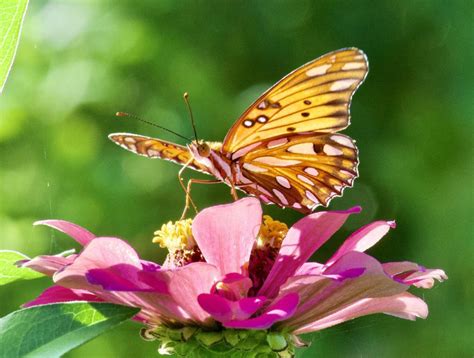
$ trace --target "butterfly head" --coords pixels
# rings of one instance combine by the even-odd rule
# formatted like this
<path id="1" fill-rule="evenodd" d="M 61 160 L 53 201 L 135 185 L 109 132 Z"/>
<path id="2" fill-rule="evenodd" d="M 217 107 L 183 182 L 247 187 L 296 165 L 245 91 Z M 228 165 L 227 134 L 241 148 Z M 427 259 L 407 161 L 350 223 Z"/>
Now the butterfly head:
<path id="1" fill-rule="evenodd" d="M 193 155 L 197 158 L 207 158 L 209 157 L 211 152 L 211 148 L 207 142 L 200 140 L 198 141 L 193 141 L 188 146 Z"/>

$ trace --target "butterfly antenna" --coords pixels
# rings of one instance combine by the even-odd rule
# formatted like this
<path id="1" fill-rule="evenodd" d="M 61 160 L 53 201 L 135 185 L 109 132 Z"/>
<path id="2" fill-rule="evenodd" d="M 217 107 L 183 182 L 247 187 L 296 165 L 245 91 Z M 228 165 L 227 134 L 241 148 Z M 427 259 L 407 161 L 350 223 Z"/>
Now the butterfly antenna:
<path id="1" fill-rule="evenodd" d="M 187 106 L 188 110 L 191 120 L 193 130 L 196 142 L 197 144 L 198 142 L 198 138 L 195 123 L 193 115 L 189 101 L 189 95 L 186 91 L 183 96 L 185 102 Z"/>
<path id="2" fill-rule="evenodd" d="M 142 122 L 158 128 L 173 134 L 177 136 L 187 140 L 187 141 L 191 141 L 191 139 L 171 130 L 151 122 L 145 120 L 135 115 L 124 112 L 116 112 L 115 116 L 120 117 L 128 117 Z"/>

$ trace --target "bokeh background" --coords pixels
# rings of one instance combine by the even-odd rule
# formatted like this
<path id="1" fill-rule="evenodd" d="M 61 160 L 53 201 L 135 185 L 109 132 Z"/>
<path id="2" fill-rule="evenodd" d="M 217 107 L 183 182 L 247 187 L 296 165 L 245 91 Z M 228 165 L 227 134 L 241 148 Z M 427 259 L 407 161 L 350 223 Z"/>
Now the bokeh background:
<path id="1" fill-rule="evenodd" d="M 349 221 L 333 240 L 315 255 L 318 260 L 329 256 L 346 235 L 357 227 L 375 219 L 397 219 L 398 227 L 369 252 L 383 261 L 409 260 L 445 269 L 451 279 L 431 290 L 415 292 L 426 299 L 431 311 L 428 319 L 411 322 L 381 315 L 363 318 L 314 334 L 312 347 L 301 353 L 301 357 L 471 357 L 473 353 L 473 232 L 472 228 L 473 188 L 473 6 L 473 1 L 176 1 L 56 1 L 34 0 L 29 6 L 16 62 L 0 101 L 0 249 L 18 250 L 30 256 L 58 252 L 75 246 L 71 239 L 42 227 L 33 229 L 32 221 L 47 218 L 59 218 L 73 221 L 100 235 L 116 235 L 128 239 L 146 259 L 161 261 L 166 253 L 151 242 L 152 232 L 165 222 L 179 218 L 184 200 L 176 175 L 179 168 L 171 163 L 139 157 L 120 149 L 106 138 L 109 132 L 130 131 L 184 143 L 181 139 L 135 121 L 114 118 L 115 111 L 129 111 L 188 136 L 192 133 L 182 94 L 189 91 L 200 137 L 210 140 L 222 140 L 235 119 L 265 89 L 298 66 L 329 51 L 354 45 L 366 51 L 370 62 L 370 74 L 352 101 L 352 124 L 345 132 L 357 140 L 361 155 L 360 176 L 353 188 L 331 203 L 331 210 L 362 204 L 364 211 Z M 69 353 L 66 357 L 155 357 L 157 344 L 140 341 L 138 324 L 129 323 Z M 5 286 L 0 289 L 1 315 L 6 315 L 50 285 L 47 279 Z M 200 208 L 232 200 L 225 185 L 195 187 L 193 196 Z M 268 206 L 264 211 L 291 224 L 302 215 Z"/>

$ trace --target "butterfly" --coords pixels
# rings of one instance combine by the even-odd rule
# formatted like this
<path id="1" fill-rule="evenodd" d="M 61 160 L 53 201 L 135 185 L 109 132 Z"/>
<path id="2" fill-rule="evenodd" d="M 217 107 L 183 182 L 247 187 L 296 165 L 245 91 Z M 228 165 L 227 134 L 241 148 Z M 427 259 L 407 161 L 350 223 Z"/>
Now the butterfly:
<path id="1" fill-rule="evenodd" d="M 358 152 L 353 139 L 338 132 L 350 125 L 350 108 L 351 98 L 368 73 L 368 61 L 364 52 L 356 48 L 345 48 L 325 54 L 293 71 L 260 96 L 240 117 L 229 130 L 223 142 L 209 142 L 195 139 L 185 146 L 146 136 L 124 133 L 115 133 L 108 135 L 111 140 L 131 152 L 151 158 L 161 158 L 213 176 L 219 181 L 256 197 L 265 203 L 291 208 L 304 213 L 310 212 L 320 205 L 327 206 L 333 197 L 340 196 L 346 187 L 351 187 L 358 174 Z"/>

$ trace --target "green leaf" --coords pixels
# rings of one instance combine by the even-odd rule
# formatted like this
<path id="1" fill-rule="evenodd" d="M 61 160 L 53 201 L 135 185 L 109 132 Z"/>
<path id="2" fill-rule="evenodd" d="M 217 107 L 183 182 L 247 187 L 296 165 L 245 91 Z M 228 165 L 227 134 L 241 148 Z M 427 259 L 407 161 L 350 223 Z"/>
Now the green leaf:
<path id="1" fill-rule="evenodd" d="M 16 262 L 22 260 L 29 259 L 28 257 L 20 253 L 15 251 L 5 250 L 0 250 L 0 286 L 16 281 L 21 280 L 27 280 L 39 278 L 45 276 L 38 272 L 32 270 L 28 268 L 22 268 L 15 265 Z"/>
<path id="2" fill-rule="evenodd" d="M 16 311 L 0 319 L 0 358 L 33 357 L 58 357 L 76 347 L 90 340 L 135 315 L 140 309 L 106 303 L 71 302 L 67 303 L 38 306 Z"/>
<path id="3" fill-rule="evenodd" d="M 13 63 L 16 52 L 18 46 L 21 29 L 24 17 L 28 4 L 28 0 L 1 0 L 0 3 L 0 94 L 2 91 Z"/>

